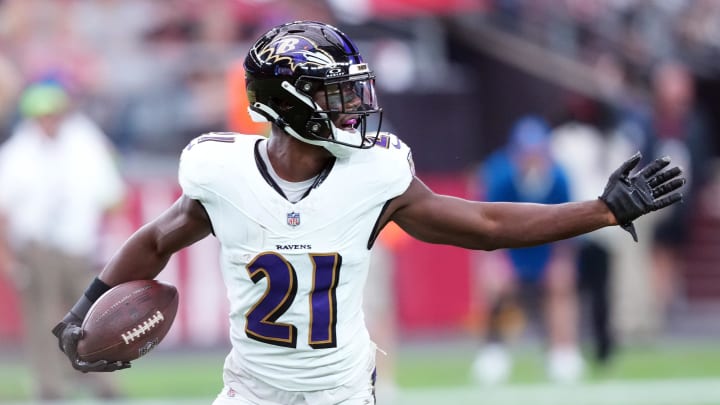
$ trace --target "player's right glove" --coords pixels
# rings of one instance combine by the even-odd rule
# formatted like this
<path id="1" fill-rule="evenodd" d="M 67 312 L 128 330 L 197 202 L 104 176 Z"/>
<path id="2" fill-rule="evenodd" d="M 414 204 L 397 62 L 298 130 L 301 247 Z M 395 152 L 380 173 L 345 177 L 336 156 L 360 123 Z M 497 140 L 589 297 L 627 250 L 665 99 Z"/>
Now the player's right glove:
<path id="1" fill-rule="evenodd" d="M 77 302 L 61 321 L 52 329 L 52 333 L 57 337 L 60 350 L 69 358 L 73 368 L 85 373 L 90 372 L 110 372 L 130 367 L 130 362 L 110 362 L 103 360 L 97 361 L 92 363 L 80 360 L 77 351 L 78 342 L 82 339 L 83 335 L 82 322 L 92 305 L 102 294 L 110 289 L 110 286 L 106 284 L 96 277 L 84 293 Z"/>
<path id="2" fill-rule="evenodd" d="M 78 341 L 83 337 L 83 331 L 81 327 L 81 321 L 73 313 L 68 313 L 68 315 L 52 329 L 52 333 L 57 337 L 60 349 L 69 359 L 74 368 L 84 373 L 91 372 L 110 372 L 130 367 L 130 362 L 109 362 L 105 360 L 100 360 L 92 363 L 80 360 L 77 354 Z"/>
<path id="3" fill-rule="evenodd" d="M 610 177 L 603 193 L 599 198 L 605 202 L 623 229 L 629 232 L 635 241 L 638 241 L 637 234 L 632 221 L 641 216 L 650 212 L 661 209 L 682 200 L 682 193 L 677 191 L 685 182 L 684 177 L 678 177 L 683 172 L 678 166 L 662 171 L 672 160 L 668 157 L 662 157 L 657 159 L 631 175 L 631 171 L 636 167 L 643 156 L 638 152 L 621 165 Z"/>

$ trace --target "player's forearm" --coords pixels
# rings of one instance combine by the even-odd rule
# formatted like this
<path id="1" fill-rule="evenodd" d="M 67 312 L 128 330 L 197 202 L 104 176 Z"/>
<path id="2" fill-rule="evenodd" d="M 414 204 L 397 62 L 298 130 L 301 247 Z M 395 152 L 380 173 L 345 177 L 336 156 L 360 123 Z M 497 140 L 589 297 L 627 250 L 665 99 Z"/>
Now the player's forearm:
<path id="1" fill-rule="evenodd" d="M 58 338 L 68 324 L 80 324 L 95 301 L 112 287 L 127 281 L 142 279 L 153 279 L 165 266 L 170 256 L 169 254 L 160 254 L 153 236 L 153 229 L 146 225 L 131 236 L 112 258 L 97 278 L 93 280 L 84 293 L 61 321 L 52 331 Z"/>
<path id="2" fill-rule="evenodd" d="M 599 200 L 551 205 L 520 203 L 483 203 L 483 215 L 490 223 L 487 237 L 481 238 L 491 246 L 481 247 L 493 249 L 531 246 L 569 238 L 593 231 L 603 227 L 617 224 L 615 218 L 608 208 L 606 204 Z"/>
<path id="3" fill-rule="evenodd" d="M 475 250 L 489 250 L 532 246 L 568 238 L 596 230 L 602 227 L 616 224 L 615 218 L 606 205 L 599 200 L 552 205 L 521 203 L 489 202 L 476 202 L 453 197 L 435 195 L 426 199 L 419 209 L 422 213 L 400 210 L 393 216 L 393 220 L 412 236 L 425 242 L 452 245 Z"/>
<path id="4" fill-rule="evenodd" d="M 132 280 L 143 279 L 151 279 L 155 278 L 168 262 L 171 254 L 160 249 L 151 228 L 147 226 L 139 230 L 125 242 L 123 246 L 119 249 L 104 268 L 99 277 L 101 280 L 111 286 Z"/>

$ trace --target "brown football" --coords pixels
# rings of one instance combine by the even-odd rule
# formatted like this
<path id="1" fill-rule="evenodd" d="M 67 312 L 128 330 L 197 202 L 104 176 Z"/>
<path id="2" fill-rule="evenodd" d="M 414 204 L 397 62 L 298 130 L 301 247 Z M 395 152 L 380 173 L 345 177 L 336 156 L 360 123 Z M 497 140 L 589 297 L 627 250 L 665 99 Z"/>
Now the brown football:
<path id="1" fill-rule="evenodd" d="M 80 360 L 91 362 L 100 360 L 115 361 L 132 361 L 146 354 L 161 342 L 171 327 L 178 308 L 178 291 L 173 285 L 155 280 L 137 280 L 120 284 L 112 288 L 100 297 L 90 309 L 82 324 L 83 336 L 78 343 L 77 352 Z"/>

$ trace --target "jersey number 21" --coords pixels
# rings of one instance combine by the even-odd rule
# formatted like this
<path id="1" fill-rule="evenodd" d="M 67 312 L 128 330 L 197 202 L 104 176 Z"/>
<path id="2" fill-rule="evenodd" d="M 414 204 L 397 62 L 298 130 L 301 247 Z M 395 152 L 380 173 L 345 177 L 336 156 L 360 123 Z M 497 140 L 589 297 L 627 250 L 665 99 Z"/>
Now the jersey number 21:
<path id="1" fill-rule="evenodd" d="M 249 338 L 269 344 L 295 348 L 297 344 L 297 327 L 291 324 L 276 322 L 288 309 L 296 297 L 297 289 L 297 275 L 293 266 L 280 254 L 273 252 L 264 252 L 255 257 L 246 267 L 252 281 L 256 284 L 264 278 L 268 279 L 264 295 L 246 314 L 246 333 Z M 337 319 L 336 290 L 342 258 L 338 253 L 328 253 L 326 254 L 309 254 L 313 267 L 313 283 L 309 303 L 310 323 L 308 343 L 311 347 L 316 349 L 336 347 L 336 327 Z"/>

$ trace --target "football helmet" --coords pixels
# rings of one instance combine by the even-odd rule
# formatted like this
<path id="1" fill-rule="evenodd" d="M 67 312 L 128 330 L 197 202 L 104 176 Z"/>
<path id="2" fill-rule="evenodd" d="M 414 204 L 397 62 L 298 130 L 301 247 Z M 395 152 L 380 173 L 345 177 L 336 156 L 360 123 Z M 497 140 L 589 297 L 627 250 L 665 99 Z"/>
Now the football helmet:
<path id="1" fill-rule="evenodd" d="M 342 32 L 331 25 L 312 21 L 297 21 L 273 28 L 254 43 L 244 61 L 249 108 L 253 120 L 261 122 L 268 121 L 277 125 L 290 135 L 304 142 L 324 147 L 339 158 L 351 153 L 348 148 L 365 149 L 374 145 L 380 130 L 382 111 L 378 106 L 374 88 L 374 75 L 362 58 L 355 44 Z M 366 134 L 370 114 L 378 114 L 378 127 L 373 135 Z"/>

